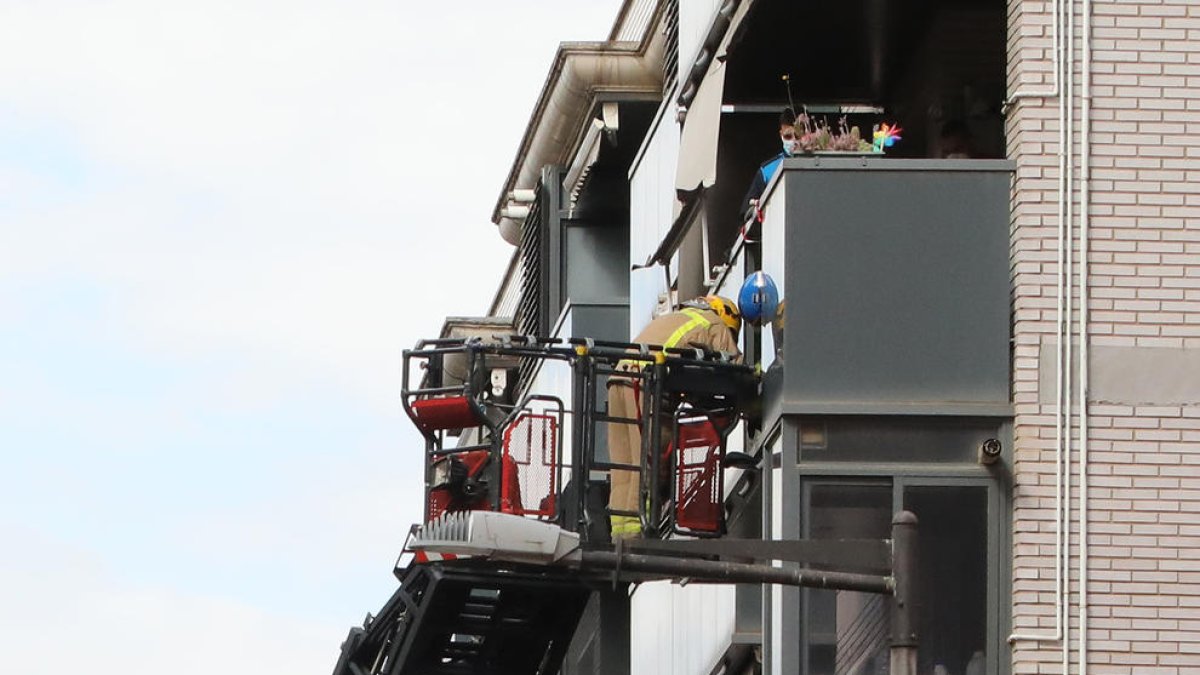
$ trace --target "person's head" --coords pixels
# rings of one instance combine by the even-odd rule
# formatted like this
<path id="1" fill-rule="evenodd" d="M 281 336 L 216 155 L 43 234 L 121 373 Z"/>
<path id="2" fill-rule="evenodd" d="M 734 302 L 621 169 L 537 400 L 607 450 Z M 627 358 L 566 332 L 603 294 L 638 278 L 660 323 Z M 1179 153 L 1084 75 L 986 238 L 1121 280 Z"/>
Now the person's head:
<path id="1" fill-rule="evenodd" d="M 709 310 L 715 313 L 732 333 L 736 340 L 740 330 L 742 319 L 740 312 L 736 303 L 730 299 L 714 295 L 700 296 L 685 304 L 685 306 Z"/>
<path id="2" fill-rule="evenodd" d="M 797 136 L 795 127 L 796 119 L 795 112 L 789 108 L 784 108 L 780 115 L 779 122 L 779 130 L 781 142 L 784 152 L 788 155 L 794 154 L 798 144 Z"/>
<path id="3" fill-rule="evenodd" d="M 971 145 L 969 131 L 965 123 L 959 120 L 952 120 L 945 123 L 942 128 L 939 137 L 940 157 L 954 159 L 966 159 L 971 157 Z"/>

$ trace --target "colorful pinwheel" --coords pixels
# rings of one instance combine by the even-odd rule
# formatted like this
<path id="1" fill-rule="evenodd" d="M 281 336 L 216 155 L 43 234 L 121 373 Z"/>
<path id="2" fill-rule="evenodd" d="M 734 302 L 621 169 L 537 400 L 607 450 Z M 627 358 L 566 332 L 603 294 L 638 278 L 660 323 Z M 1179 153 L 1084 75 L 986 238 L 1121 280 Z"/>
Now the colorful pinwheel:
<path id="1" fill-rule="evenodd" d="M 884 149 L 892 147 L 896 141 L 901 140 L 900 132 L 903 130 L 898 126 L 882 123 L 873 135 L 873 151 L 882 153 Z"/>

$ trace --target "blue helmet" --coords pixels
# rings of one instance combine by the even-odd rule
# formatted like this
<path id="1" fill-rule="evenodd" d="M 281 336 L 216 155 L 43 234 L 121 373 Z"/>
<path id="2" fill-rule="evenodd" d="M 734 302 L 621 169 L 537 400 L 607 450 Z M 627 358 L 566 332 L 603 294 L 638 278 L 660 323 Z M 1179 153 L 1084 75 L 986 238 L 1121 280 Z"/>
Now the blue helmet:
<path id="1" fill-rule="evenodd" d="M 769 275 L 759 270 L 746 279 L 738 295 L 738 305 L 744 319 L 754 325 L 760 325 L 771 322 L 776 318 L 779 302 L 779 293 L 776 285 Z"/>

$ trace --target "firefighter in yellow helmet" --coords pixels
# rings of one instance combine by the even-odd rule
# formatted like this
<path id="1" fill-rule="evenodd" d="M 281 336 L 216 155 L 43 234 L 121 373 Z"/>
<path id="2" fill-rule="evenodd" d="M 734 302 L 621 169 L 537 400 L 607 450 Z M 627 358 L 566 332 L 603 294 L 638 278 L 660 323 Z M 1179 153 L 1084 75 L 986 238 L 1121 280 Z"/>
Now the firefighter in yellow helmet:
<path id="1" fill-rule="evenodd" d="M 734 301 L 717 296 L 705 296 L 684 304 L 680 310 L 657 317 L 635 338 L 634 342 L 662 346 L 666 348 L 700 348 L 739 355 L 737 340 L 742 318 Z M 641 429 L 639 424 L 609 422 L 608 427 L 608 444 L 611 463 L 640 465 Z M 610 475 L 610 491 L 609 508 L 614 511 L 637 512 L 640 487 L 640 474 L 633 470 L 611 470 Z M 637 420 L 640 415 L 640 393 L 632 380 L 613 376 L 608 383 L 609 416 Z M 613 540 L 641 536 L 640 518 L 630 515 L 611 515 L 610 521 Z M 622 361 L 618 368 L 633 370 L 645 365 L 634 361 Z"/>

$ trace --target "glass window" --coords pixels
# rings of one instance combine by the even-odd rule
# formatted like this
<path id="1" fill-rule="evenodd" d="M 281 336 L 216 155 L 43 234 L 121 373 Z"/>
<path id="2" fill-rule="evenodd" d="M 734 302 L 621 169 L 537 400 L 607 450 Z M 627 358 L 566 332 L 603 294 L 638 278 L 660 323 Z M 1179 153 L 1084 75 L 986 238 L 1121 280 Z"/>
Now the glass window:
<path id="1" fill-rule="evenodd" d="M 804 593 L 804 659 L 807 674 L 860 675 L 888 672 L 888 596 L 850 591 L 809 590 Z M 810 483 L 807 492 L 807 539 L 889 539 L 893 500 L 891 484 L 881 482 L 872 484 Z"/>
<path id="2" fill-rule="evenodd" d="M 984 675 L 986 654 L 987 560 L 987 489 L 982 486 L 906 486 L 903 492 L 903 506 L 917 515 L 919 521 L 918 552 L 920 600 L 918 671 L 951 675 Z"/>
<path id="3" fill-rule="evenodd" d="M 815 480 L 805 484 L 805 537 L 812 539 L 889 539 L 894 504 L 900 503 L 918 516 L 919 631 L 918 672 L 945 675 L 984 675 L 987 655 L 987 600 L 988 488 L 983 485 L 914 485 L 911 478 L 900 477 L 893 483 L 840 480 Z M 808 590 L 802 593 L 802 661 L 807 675 L 884 675 L 889 671 L 890 596 L 848 591 Z"/>

